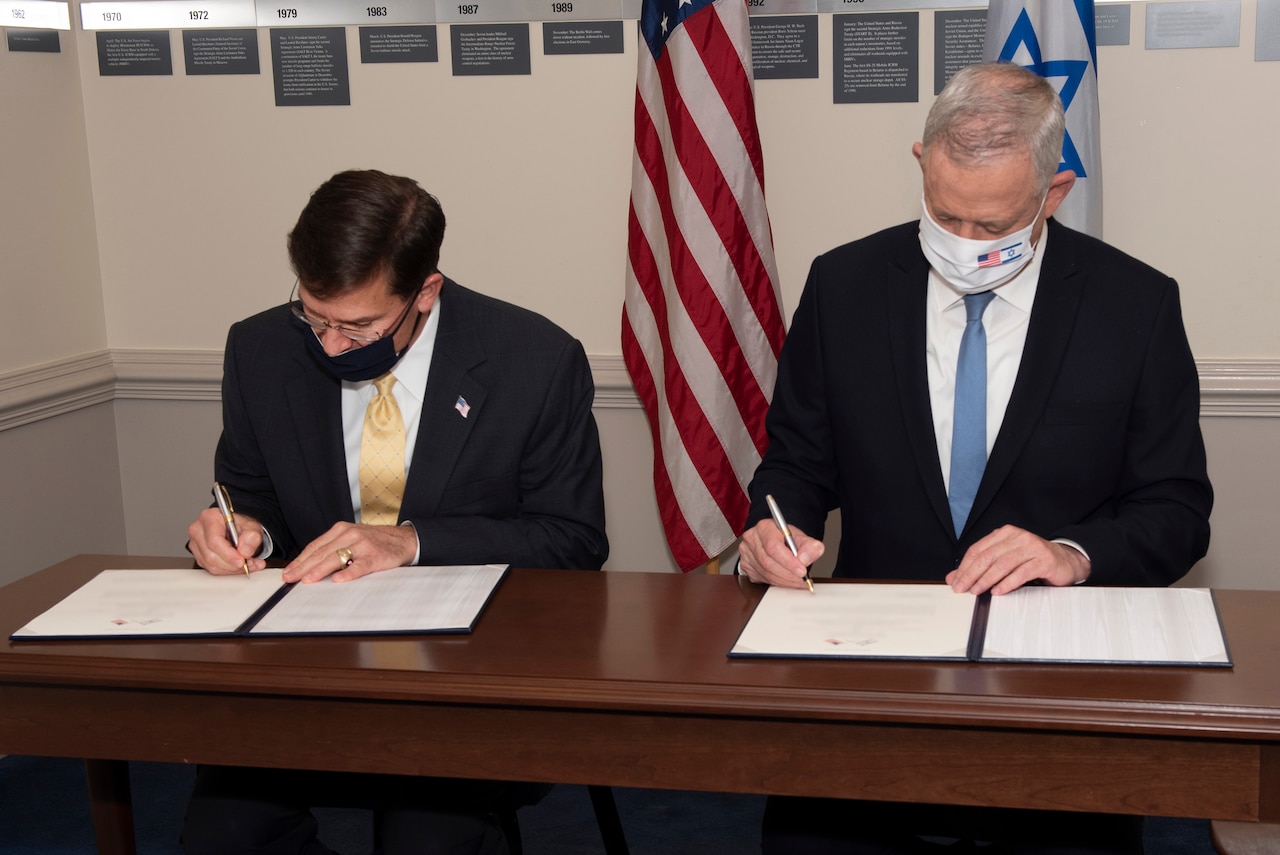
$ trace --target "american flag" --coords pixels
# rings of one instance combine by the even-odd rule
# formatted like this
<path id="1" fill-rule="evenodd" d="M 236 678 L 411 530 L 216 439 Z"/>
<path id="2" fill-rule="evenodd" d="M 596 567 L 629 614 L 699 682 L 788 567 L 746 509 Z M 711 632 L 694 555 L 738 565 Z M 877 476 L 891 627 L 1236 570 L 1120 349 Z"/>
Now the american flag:
<path id="1" fill-rule="evenodd" d="M 978 255 L 978 268 L 996 266 L 1013 261 L 1021 257 L 1022 253 L 1016 250 L 1020 244 L 1016 244 L 1011 246 Z"/>
<path id="2" fill-rule="evenodd" d="M 654 443 L 654 480 L 661 518 L 673 556 L 681 570 L 690 570 L 722 552 L 742 532 L 748 509 L 746 488 L 766 446 L 764 418 L 772 393 L 784 330 L 770 227 L 765 205 L 763 163 L 754 110 L 748 17 L 744 0 L 643 0 L 635 111 L 635 136 L 622 345 L 625 363 L 648 416 Z"/>

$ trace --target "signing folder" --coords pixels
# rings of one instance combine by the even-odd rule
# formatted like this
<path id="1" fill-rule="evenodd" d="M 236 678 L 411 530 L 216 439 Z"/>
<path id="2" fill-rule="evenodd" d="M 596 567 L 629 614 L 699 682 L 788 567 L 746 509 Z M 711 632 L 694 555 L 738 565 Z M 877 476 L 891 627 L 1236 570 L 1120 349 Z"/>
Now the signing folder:
<path id="1" fill-rule="evenodd" d="M 730 652 L 731 657 L 845 658 L 1160 665 L 1231 666 L 1231 661 L 1212 591 L 1198 588 L 1047 587 L 1029 586 L 998 597 L 953 592 L 949 586 L 926 584 L 822 584 L 814 595 L 803 589 L 770 588 L 765 593 Z"/>
<path id="2" fill-rule="evenodd" d="M 394 568 L 339 584 L 327 579 L 311 584 L 284 584 L 280 569 L 269 568 L 251 575 L 214 576 L 200 569 L 184 568 L 156 570 L 122 569 L 104 570 L 80 588 L 9 636 L 14 640 L 364 634 L 391 633 L 469 633 L 506 572 L 506 565 L 470 565 L 464 566 Z"/>

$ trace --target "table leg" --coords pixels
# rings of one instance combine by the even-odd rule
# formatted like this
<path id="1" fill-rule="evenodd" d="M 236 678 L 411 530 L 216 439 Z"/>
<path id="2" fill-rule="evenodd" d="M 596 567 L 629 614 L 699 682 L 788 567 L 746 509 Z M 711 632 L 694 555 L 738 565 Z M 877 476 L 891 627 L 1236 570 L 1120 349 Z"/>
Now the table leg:
<path id="1" fill-rule="evenodd" d="M 98 760 L 87 759 L 85 763 L 95 836 L 99 855 L 136 855 L 136 848 L 133 821 L 129 768 L 128 761 Z"/>

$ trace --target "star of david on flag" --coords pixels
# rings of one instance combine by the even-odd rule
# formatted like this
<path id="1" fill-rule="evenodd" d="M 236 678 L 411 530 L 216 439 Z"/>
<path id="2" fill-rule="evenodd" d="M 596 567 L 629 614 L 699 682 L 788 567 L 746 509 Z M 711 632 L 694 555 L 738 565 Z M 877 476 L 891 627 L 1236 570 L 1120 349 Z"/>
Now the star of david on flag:
<path id="1" fill-rule="evenodd" d="M 1100 149 L 1097 67 L 1093 0 L 989 0 L 984 60 L 1010 62 L 1029 69 L 1055 84 L 1066 112 L 1066 126 L 1060 170 L 1075 171 L 1077 182 L 1054 216 L 1066 225 L 1100 238 L 1102 234 L 1102 175 Z"/>

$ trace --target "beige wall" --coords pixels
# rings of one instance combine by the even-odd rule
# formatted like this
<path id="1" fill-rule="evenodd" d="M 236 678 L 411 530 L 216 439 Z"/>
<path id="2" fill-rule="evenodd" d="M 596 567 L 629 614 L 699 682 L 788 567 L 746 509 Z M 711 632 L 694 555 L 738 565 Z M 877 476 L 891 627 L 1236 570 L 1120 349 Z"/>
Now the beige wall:
<path id="1" fill-rule="evenodd" d="M 413 175 L 441 198 L 450 220 L 442 267 L 465 284 L 541 311 L 582 339 L 604 388 L 599 407 L 613 569 L 671 569 L 650 487 L 651 446 L 644 419 L 617 368 L 636 42 L 631 25 L 622 56 L 542 57 L 539 26 L 532 26 L 532 74 L 527 77 L 453 78 L 449 71 L 448 26 L 440 25 L 440 63 L 360 66 L 356 28 L 348 28 L 352 107 L 273 107 L 268 33 L 259 32 L 262 76 L 185 78 L 179 32 L 171 34 L 176 75 L 168 78 L 99 78 L 93 33 L 62 33 L 62 55 L 0 53 L 1 276 L 6 335 L 0 337 L 0 463 L 39 461 L 62 472 L 41 498 L 86 535 L 27 549 L 8 579 L 80 550 L 179 554 L 186 520 L 206 501 L 217 424 L 216 357 L 231 321 L 284 299 L 290 284 L 282 239 L 312 188 L 339 168 L 372 167 Z M 1218 498 L 1210 556 L 1191 576 L 1202 583 L 1240 587 L 1280 587 L 1271 567 L 1267 522 L 1280 516 L 1280 502 L 1268 489 L 1280 427 L 1280 296 L 1272 200 L 1280 196 L 1280 173 L 1270 167 L 1270 142 L 1280 137 L 1280 63 L 1253 63 L 1254 0 L 1243 0 L 1240 48 L 1150 51 L 1142 49 L 1144 4 L 1133 3 L 1131 45 L 1100 48 L 1106 238 L 1179 278 L 1191 342 L 1219 401 L 1204 422 Z M 820 79 L 760 82 L 756 87 L 771 214 L 787 313 L 795 307 L 811 257 L 832 246 L 919 214 L 919 177 L 909 152 L 931 100 L 933 13 L 921 12 L 923 98 L 919 104 L 832 105 L 830 15 L 819 16 Z M 37 409 L 27 368 L 104 350 L 119 373 L 116 401 L 6 430 L 5 414 Z M 37 524 L 6 482 L 5 541 Z M 79 522 L 94 507 L 109 531 Z"/>
<path id="2" fill-rule="evenodd" d="M 72 33 L 63 33 L 63 54 L 12 54 L 0 49 L 0 274 L 0 532 L 6 555 L 0 566 L 0 582 L 9 581 L 72 553 L 123 549 L 125 538 L 119 466 L 109 389 L 111 373 L 98 262 L 80 74 Z"/>

